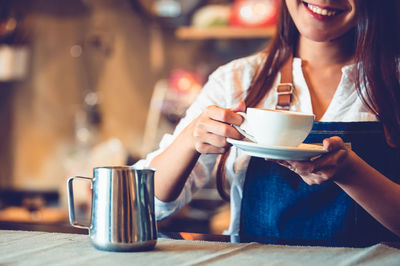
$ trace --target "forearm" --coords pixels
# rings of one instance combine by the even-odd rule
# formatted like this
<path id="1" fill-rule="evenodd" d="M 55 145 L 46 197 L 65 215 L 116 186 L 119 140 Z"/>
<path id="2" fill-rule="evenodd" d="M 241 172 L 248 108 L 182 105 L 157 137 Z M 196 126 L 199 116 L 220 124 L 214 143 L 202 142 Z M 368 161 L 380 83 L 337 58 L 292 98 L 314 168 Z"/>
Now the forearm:
<path id="1" fill-rule="evenodd" d="M 341 178 L 336 178 L 335 183 L 340 187 L 378 221 L 398 236 L 400 236 L 400 185 L 393 182 L 384 176 L 352 152 L 350 155 L 351 166 L 348 171 L 342 173 Z"/>
<path id="2" fill-rule="evenodd" d="M 155 176 L 155 194 L 158 199 L 167 202 L 175 200 L 180 194 L 189 175 L 197 161 L 200 155 L 194 148 L 190 138 L 190 125 L 181 132 L 169 147 L 151 161 L 150 166 L 151 167 L 156 169 Z"/>
<path id="3" fill-rule="evenodd" d="M 181 192 L 189 175 L 193 169 L 201 153 L 202 154 L 223 154 L 230 145 L 225 138 L 232 138 L 239 139 L 242 137 L 240 133 L 230 125 L 241 125 L 243 118 L 235 111 L 245 111 L 245 106 L 243 101 L 236 108 L 230 109 L 226 109 L 213 105 L 209 106 L 181 132 L 169 147 L 151 161 L 150 166 L 156 169 L 155 178 L 155 193 L 157 198 L 163 201 L 167 202 L 175 200 Z"/>

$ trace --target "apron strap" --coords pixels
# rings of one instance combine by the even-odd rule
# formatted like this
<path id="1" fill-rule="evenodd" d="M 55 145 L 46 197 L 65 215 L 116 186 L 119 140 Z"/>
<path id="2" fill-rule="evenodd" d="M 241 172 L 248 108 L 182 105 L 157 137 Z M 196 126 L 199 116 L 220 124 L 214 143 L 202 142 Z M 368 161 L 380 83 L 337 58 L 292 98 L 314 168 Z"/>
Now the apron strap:
<path id="1" fill-rule="evenodd" d="M 286 63 L 284 65 L 281 70 L 281 77 L 280 84 L 277 85 L 277 94 L 278 98 L 276 108 L 278 110 L 289 110 L 291 105 L 292 97 L 294 90 L 293 80 L 292 73 L 292 62 L 293 64 L 292 56 L 290 56 Z"/>

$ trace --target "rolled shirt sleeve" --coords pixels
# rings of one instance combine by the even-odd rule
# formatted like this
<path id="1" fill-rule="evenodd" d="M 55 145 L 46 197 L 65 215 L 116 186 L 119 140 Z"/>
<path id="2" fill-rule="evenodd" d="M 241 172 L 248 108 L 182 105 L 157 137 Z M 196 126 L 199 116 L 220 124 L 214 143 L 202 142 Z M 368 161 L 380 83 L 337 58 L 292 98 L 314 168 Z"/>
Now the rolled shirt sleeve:
<path id="1" fill-rule="evenodd" d="M 216 105 L 222 107 L 226 107 L 226 98 L 224 95 L 224 89 L 219 81 L 214 77 L 218 76 L 218 69 L 209 78 L 208 82 L 205 85 L 196 99 L 188 109 L 185 116 L 178 124 L 173 134 L 165 134 L 163 137 L 157 150 L 147 155 L 146 158 L 141 160 L 134 164 L 135 167 L 148 167 L 153 158 L 164 151 L 175 139 L 182 131 L 187 126 L 204 111 L 207 106 Z M 175 213 L 185 205 L 190 202 L 192 198 L 192 194 L 205 185 L 210 180 L 218 155 L 212 154 L 202 154 L 188 178 L 181 193 L 176 200 L 169 202 L 163 202 L 155 197 L 155 211 L 157 220 L 161 220 Z"/>

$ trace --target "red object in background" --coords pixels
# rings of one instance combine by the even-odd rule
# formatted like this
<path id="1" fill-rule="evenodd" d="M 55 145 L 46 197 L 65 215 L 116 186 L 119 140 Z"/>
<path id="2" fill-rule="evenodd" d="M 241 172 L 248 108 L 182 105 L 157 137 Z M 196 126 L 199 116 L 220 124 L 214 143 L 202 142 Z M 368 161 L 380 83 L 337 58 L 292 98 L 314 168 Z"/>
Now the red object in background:
<path id="1" fill-rule="evenodd" d="M 280 4 L 280 0 L 236 0 L 232 6 L 230 22 L 232 26 L 258 27 L 272 26 L 276 24 L 278 19 Z"/>
<path id="2" fill-rule="evenodd" d="M 197 94 L 198 90 L 200 90 L 202 82 L 202 78 L 201 77 L 198 73 L 191 71 L 183 69 L 175 69 L 171 71 L 169 80 L 169 84 L 170 88 L 180 93 L 189 94 L 187 93 L 192 93 L 194 90 Z"/>

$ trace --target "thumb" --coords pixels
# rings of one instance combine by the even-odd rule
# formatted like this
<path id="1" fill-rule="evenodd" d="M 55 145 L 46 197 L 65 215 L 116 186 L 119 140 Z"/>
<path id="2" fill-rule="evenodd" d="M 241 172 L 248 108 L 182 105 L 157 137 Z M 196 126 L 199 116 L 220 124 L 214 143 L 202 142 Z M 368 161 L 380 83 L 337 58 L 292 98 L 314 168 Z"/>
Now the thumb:
<path id="1" fill-rule="evenodd" d="M 328 138 L 327 138 L 323 140 L 323 147 L 327 150 L 331 152 L 331 151 L 335 151 L 341 149 L 346 149 L 345 145 L 343 141 L 340 137 L 336 136 Z"/>
<path id="2" fill-rule="evenodd" d="M 231 109 L 232 111 L 237 112 L 245 112 L 246 110 L 246 105 L 244 101 L 240 101 L 237 105 L 237 106 Z"/>

